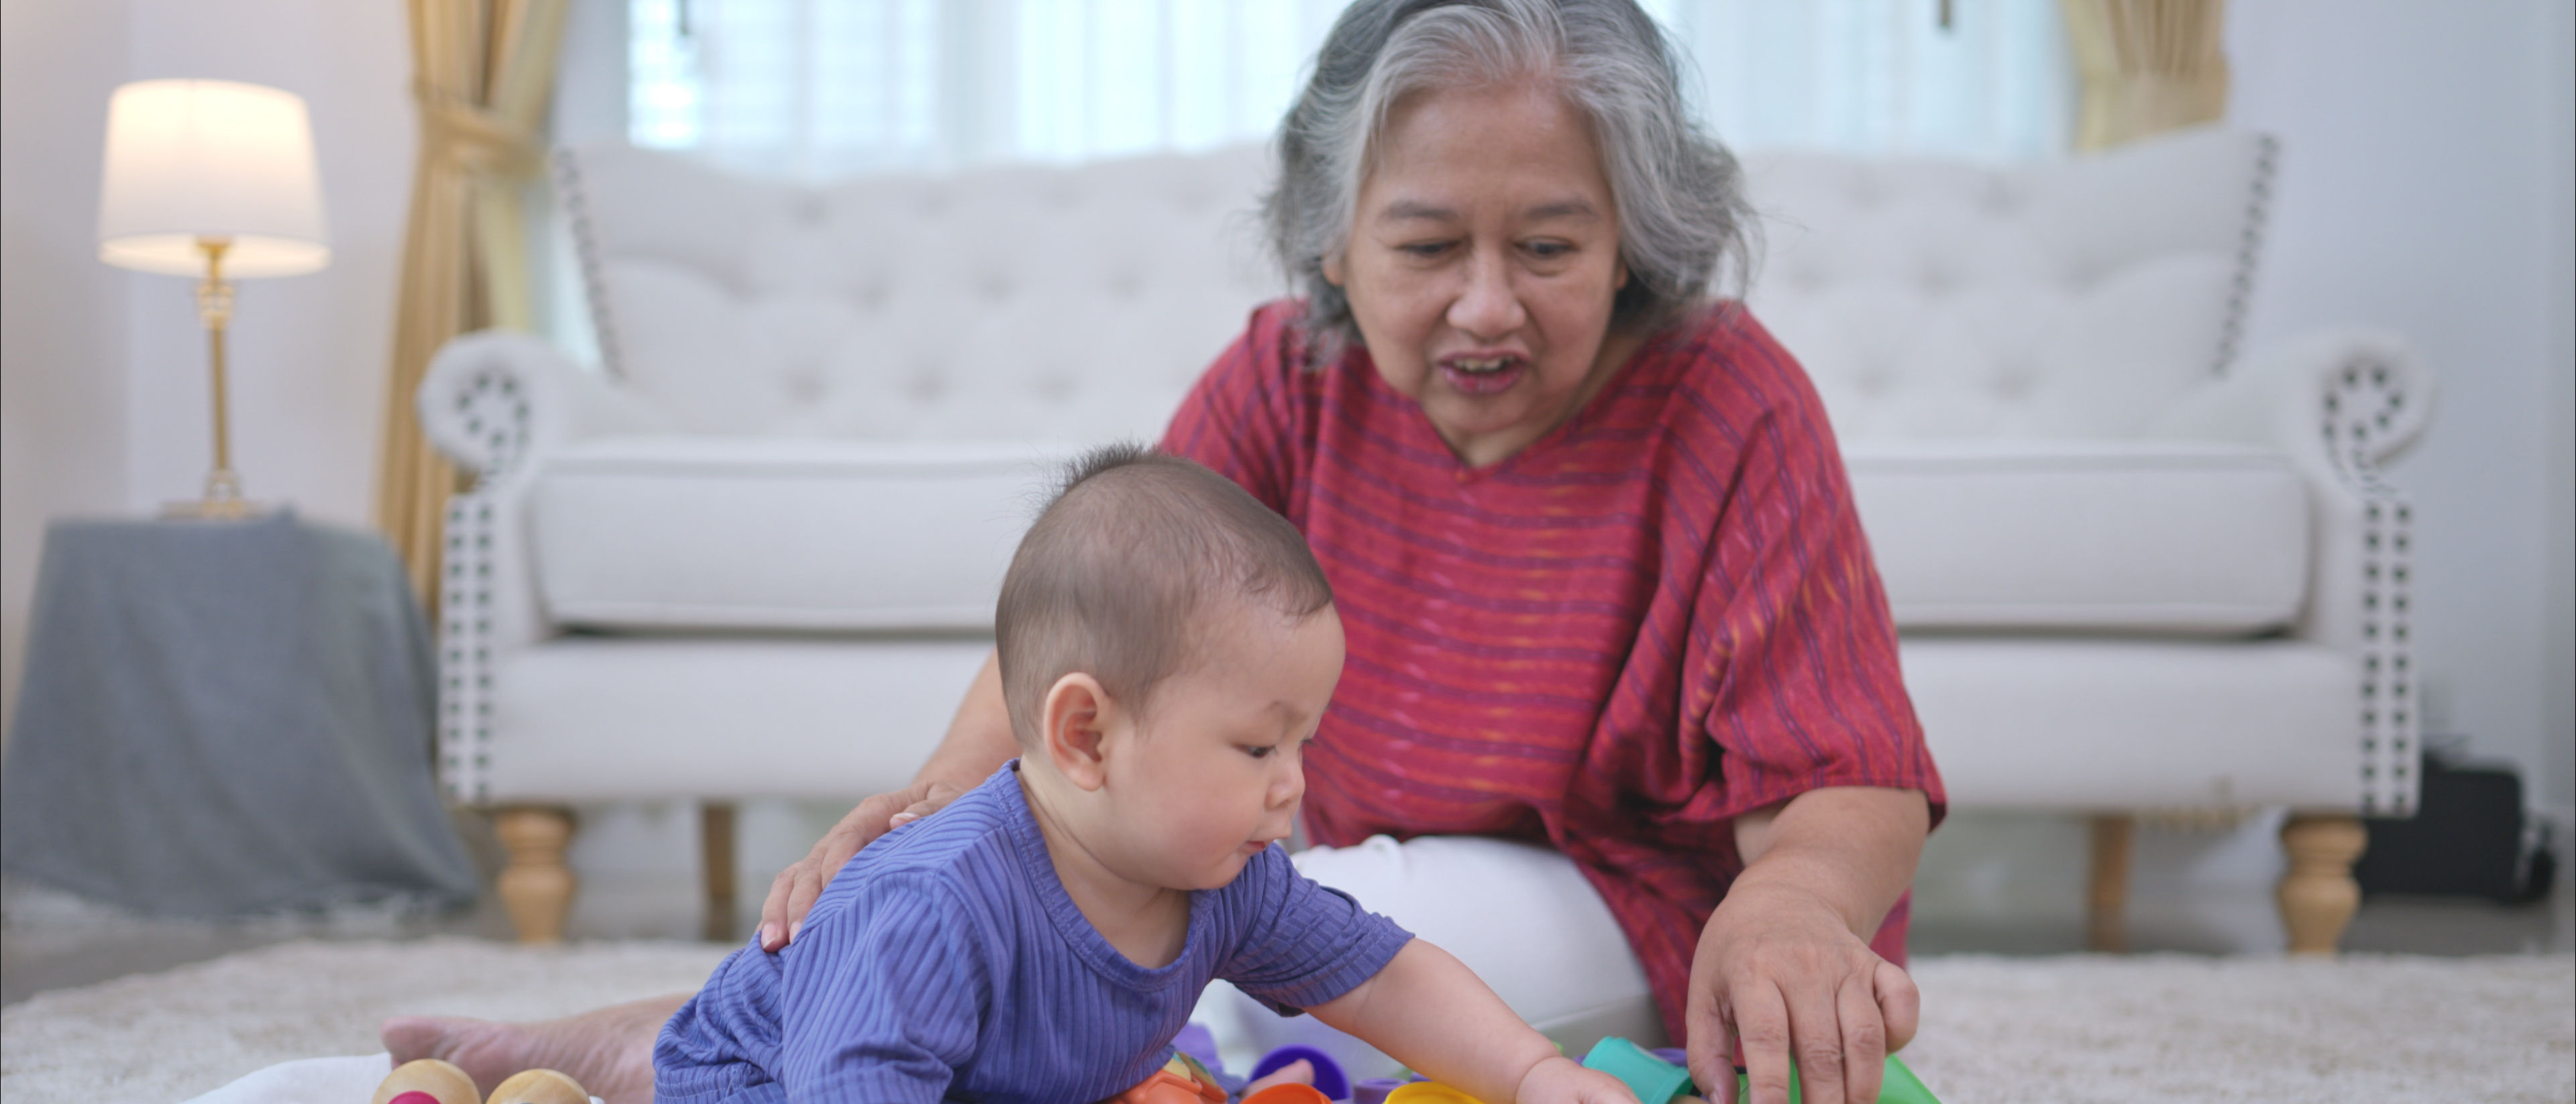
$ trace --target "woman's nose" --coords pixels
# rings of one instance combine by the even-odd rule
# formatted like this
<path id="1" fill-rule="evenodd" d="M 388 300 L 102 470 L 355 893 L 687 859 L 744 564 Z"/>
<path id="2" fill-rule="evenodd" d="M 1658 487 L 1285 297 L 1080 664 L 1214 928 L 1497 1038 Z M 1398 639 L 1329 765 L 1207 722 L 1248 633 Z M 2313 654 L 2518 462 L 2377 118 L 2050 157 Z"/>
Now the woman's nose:
<path id="1" fill-rule="evenodd" d="M 1467 264 L 1466 283 L 1448 311 L 1447 321 L 1454 329 L 1480 340 L 1500 338 L 1520 328 L 1526 315 L 1511 284 L 1508 264 L 1498 251 L 1486 250 L 1471 258 Z"/>

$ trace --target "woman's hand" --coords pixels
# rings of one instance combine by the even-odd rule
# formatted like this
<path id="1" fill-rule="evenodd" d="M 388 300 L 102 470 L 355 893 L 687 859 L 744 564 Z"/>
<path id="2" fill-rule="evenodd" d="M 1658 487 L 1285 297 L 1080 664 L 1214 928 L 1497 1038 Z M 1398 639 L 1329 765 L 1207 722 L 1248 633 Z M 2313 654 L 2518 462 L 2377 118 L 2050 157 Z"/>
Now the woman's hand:
<path id="1" fill-rule="evenodd" d="M 1868 1104 L 1877 1100 L 1886 1054 L 1908 1043 L 1916 1028 L 1920 996 L 1905 972 L 1876 955 L 1867 942 L 1910 883 L 1929 823 L 1929 807 L 1921 792 L 1883 788 L 1831 787 L 1804 793 L 1779 806 L 1738 817 L 1733 834 L 1746 865 L 1706 924 L 1695 951 L 1685 1010 L 1688 1056 L 1693 1078 L 1718 1104 L 1788 1104 L 1791 1063 L 1795 1063 L 1807 1104 Z M 1738 1100 L 1733 1057 L 1741 1046 L 1751 1100 Z"/>
<path id="2" fill-rule="evenodd" d="M 763 903 L 759 932 L 762 949 L 774 953 L 795 937 L 810 907 L 846 863 L 864 847 L 893 828 L 931 814 L 966 792 L 963 788 L 947 782 L 921 781 L 906 789 L 867 798 L 829 830 L 806 856 L 777 875 Z"/>
<path id="3" fill-rule="evenodd" d="M 1608 1074 L 1587 1068 L 1569 1058 L 1556 1056 L 1541 1060 L 1524 1074 L 1515 1097 L 1515 1104 L 1637 1104 L 1637 1098 L 1624 1083 Z"/>
<path id="4" fill-rule="evenodd" d="M 1694 957 L 1687 1010 L 1688 1059 L 1695 1080 L 1720 1104 L 1787 1104 L 1792 1061 L 1802 1082 L 1802 1099 L 1817 1104 L 1869 1104 L 1878 1099 L 1885 1056 L 1910 1040 L 1918 1023 L 1919 993 L 1905 972 L 1874 953 L 1832 908 L 1793 889 L 1738 883 L 1711 917 Z M 1742 1046 L 1751 1101 L 1737 1101 L 1733 1059 L 1738 1043 Z"/>

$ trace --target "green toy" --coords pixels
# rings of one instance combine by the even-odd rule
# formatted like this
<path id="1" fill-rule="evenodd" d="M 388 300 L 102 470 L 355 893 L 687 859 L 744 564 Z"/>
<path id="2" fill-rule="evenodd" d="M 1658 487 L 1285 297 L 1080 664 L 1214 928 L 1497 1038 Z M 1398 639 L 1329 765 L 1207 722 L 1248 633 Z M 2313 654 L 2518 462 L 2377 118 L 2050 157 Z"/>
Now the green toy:
<path id="1" fill-rule="evenodd" d="M 1669 1104 L 1676 1097 L 1693 1089 L 1688 1070 L 1653 1055 L 1625 1038 L 1604 1037 L 1582 1062 L 1586 1067 L 1608 1073 L 1626 1083 L 1643 1104 Z M 1887 1056 L 1878 1104 L 1939 1104 L 1938 1100 L 1895 1055 Z M 1793 1068 L 1790 1083 L 1791 1101 L 1796 1104 L 1802 1100 L 1798 1079 Z M 1739 1071 L 1738 1101 L 1749 1099 L 1749 1080 Z"/>

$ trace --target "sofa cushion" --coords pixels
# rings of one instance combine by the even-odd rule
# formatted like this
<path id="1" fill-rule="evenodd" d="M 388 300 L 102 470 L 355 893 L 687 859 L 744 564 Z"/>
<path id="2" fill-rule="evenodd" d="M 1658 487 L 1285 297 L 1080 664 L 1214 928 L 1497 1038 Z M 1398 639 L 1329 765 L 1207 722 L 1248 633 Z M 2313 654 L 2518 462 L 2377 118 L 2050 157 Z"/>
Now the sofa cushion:
<path id="1" fill-rule="evenodd" d="M 568 446 L 536 472 L 531 519 L 541 596 L 554 622 L 605 629 L 989 630 L 1000 578 L 1052 472 L 1071 447 L 691 437 L 606 439 Z M 1901 629 L 2029 629 L 2247 635 L 2288 625 L 2303 601 L 2309 557 L 2305 489 L 2287 458 L 2259 449 L 2175 442 L 1859 443 L 1845 450 L 1855 494 Z"/>
<path id="2" fill-rule="evenodd" d="M 1748 193 L 1764 217 L 1764 270 L 1748 291 L 1748 305 L 1809 371 L 1838 428 L 1852 439 L 2135 437 L 2155 414 L 2229 364 L 2240 332 L 2272 162 L 2272 144 L 2260 134 L 2204 127 L 2169 133 L 2082 159 L 2003 166 L 1772 150 L 1747 154 Z"/>
<path id="3" fill-rule="evenodd" d="M 535 475 L 530 517 L 540 596 L 552 621 L 597 628 L 989 631 L 1001 576 L 1039 500 L 1037 494 L 1070 447 L 694 437 L 605 439 L 571 445 L 548 457 Z"/>
<path id="4" fill-rule="evenodd" d="M 2094 442 L 1877 442 L 1846 445 L 1845 456 L 1860 512 L 1901 630 L 1998 630 L 2135 631 L 2204 635 L 2247 635 L 2283 627 L 2296 618 L 2306 593 L 2310 548 L 2307 495 L 2301 477 L 2286 457 L 2264 450 L 2218 444 L 2098 441 Z"/>

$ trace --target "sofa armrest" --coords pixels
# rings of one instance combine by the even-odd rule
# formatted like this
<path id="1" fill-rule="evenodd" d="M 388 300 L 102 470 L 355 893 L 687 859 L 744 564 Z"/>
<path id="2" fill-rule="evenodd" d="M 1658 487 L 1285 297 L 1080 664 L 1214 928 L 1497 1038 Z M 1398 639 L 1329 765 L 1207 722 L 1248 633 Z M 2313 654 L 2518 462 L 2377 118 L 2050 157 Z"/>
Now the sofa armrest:
<path id="1" fill-rule="evenodd" d="M 2244 359 L 2227 375 L 2196 388 L 2150 423 L 2150 434 L 2227 441 L 2279 448 L 2341 481 L 2364 481 L 2415 443 L 2427 425 L 2436 391 L 2432 377 L 2404 338 L 2384 330 L 2354 327 L 2323 331 L 2267 347 Z"/>
<path id="2" fill-rule="evenodd" d="M 2292 634 L 2354 656 L 2358 668 L 2361 812 L 2381 815 L 2411 815 L 2417 796 L 2421 746 L 2411 635 L 2411 508 L 2403 493 L 2383 479 L 2382 467 L 2422 438 L 2436 397 L 2434 380 L 2405 340 L 2383 330 L 2352 328 L 2319 332 L 2260 350 L 2227 377 L 2202 386 L 2151 424 L 2151 433 L 2267 446 L 2288 453 L 2310 484 L 2313 557 L 2307 601 Z"/>
<path id="3" fill-rule="evenodd" d="M 529 492 L 544 454 L 565 442 L 594 435 L 665 428 L 669 421 L 631 392 L 574 364 L 546 342 L 525 334 L 488 330 L 459 337 L 440 349 L 416 394 L 416 410 L 426 436 L 452 461 L 476 475 L 473 487 L 450 498 L 443 535 L 439 617 L 439 774 L 451 800 L 479 804 L 487 798 L 493 679 L 508 654 L 556 634 L 537 593 L 526 515 Z"/>
<path id="4" fill-rule="evenodd" d="M 527 334 L 490 329 L 458 337 L 443 346 L 431 364 L 415 397 L 416 411 L 426 435 L 443 454 L 486 484 L 505 478 L 526 458 L 564 441 L 623 432 L 651 432 L 669 428 L 672 421 L 640 396 L 598 373 L 582 369 L 547 342 Z"/>

